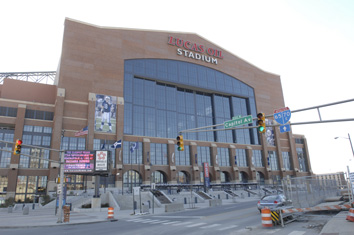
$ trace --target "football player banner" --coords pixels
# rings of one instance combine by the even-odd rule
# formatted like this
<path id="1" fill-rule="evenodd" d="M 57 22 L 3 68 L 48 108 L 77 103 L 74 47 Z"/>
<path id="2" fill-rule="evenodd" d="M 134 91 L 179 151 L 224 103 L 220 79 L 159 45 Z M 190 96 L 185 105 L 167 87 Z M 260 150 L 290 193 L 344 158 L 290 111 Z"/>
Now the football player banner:
<path id="1" fill-rule="evenodd" d="M 115 96 L 111 96 L 99 94 L 96 94 L 95 115 L 95 125 L 94 129 L 96 132 L 100 132 L 115 133 L 116 131 L 116 113 L 117 99 Z"/>

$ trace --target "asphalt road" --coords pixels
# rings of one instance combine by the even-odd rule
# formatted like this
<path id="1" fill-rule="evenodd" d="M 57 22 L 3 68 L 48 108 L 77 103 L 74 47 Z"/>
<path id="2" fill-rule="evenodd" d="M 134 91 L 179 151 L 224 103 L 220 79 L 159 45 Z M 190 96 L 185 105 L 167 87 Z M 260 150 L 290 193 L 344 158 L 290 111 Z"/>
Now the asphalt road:
<path id="1" fill-rule="evenodd" d="M 175 213 L 169 213 L 157 215 L 152 214 L 121 219 L 115 222 L 109 222 L 89 224 L 73 225 L 19 229 L 1 229 L 0 234 L 13 235 L 18 235 L 22 234 L 31 235 L 43 234 L 60 235 L 66 234 L 85 235 L 109 235 L 113 234 L 126 235 L 147 235 L 151 234 L 156 235 L 179 235 L 184 234 L 193 235 L 226 234 L 224 235 L 239 234 L 260 234 L 295 235 L 312 235 L 319 234 L 321 228 L 328 218 L 324 214 L 324 217 L 303 218 L 298 221 L 287 225 L 283 229 L 280 225 L 269 230 L 262 227 L 260 214 L 256 207 L 256 201 L 251 201 L 247 202 L 239 203 L 200 209 L 187 209 L 186 211 Z"/>

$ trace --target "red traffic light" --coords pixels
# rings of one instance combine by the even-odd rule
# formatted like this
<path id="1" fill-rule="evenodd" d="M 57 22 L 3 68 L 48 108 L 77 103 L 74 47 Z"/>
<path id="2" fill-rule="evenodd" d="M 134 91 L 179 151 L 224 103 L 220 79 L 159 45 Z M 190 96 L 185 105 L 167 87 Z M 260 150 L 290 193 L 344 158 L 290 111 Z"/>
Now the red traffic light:
<path id="1" fill-rule="evenodd" d="M 13 154 L 15 155 L 19 155 L 21 153 L 22 141 L 23 140 L 17 139 L 15 143 L 14 151 Z"/>

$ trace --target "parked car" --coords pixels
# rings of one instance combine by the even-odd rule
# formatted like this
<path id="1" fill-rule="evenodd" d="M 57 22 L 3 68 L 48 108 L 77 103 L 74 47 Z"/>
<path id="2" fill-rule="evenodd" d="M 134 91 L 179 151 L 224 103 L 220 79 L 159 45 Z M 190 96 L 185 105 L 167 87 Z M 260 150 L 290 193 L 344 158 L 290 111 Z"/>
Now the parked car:
<path id="1" fill-rule="evenodd" d="M 262 197 L 260 201 L 258 201 L 257 206 L 258 210 L 261 212 L 262 209 L 266 207 L 272 210 L 274 209 L 274 210 L 280 207 L 289 206 L 290 206 L 292 205 L 292 201 L 287 199 L 285 195 L 281 194 L 277 194 L 279 195 L 267 195 Z"/>

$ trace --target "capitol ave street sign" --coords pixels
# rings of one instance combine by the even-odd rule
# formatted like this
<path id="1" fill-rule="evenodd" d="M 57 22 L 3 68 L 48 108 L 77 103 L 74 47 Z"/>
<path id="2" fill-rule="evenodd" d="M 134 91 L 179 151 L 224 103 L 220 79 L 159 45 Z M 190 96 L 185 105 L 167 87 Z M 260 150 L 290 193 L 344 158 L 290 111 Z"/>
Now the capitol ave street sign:
<path id="1" fill-rule="evenodd" d="M 233 120 L 227 121 L 224 122 L 224 127 L 225 129 L 230 128 L 232 128 L 240 125 L 244 125 L 252 123 L 252 115 L 250 115 L 243 117 L 233 118 Z"/>

